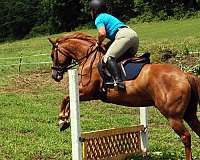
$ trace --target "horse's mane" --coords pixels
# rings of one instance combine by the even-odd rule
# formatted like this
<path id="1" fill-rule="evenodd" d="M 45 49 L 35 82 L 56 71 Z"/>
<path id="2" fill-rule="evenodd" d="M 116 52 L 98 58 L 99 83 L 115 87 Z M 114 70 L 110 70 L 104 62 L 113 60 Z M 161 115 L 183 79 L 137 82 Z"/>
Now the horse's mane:
<path id="1" fill-rule="evenodd" d="M 96 43 L 96 41 L 95 37 L 93 37 L 89 35 L 88 35 L 85 33 L 80 32 L 76 32 L 76 33 L 69 35 L 65 35 L 61 37 L 60 37 L 55 41 L 58 43 L 62 43 L 67 40 L 70 39 L 76 39 L 85 40 L 90 42 L 94 44 Z"/>

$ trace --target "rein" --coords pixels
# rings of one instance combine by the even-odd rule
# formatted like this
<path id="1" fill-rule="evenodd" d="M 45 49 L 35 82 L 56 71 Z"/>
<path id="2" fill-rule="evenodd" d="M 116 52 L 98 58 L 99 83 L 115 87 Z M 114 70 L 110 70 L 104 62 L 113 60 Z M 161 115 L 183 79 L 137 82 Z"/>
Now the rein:
<path id="1" fill-rule="evenodd" d="M 82 79 L 82 78 L 84 75 L 83 76 L 82 72 L 84 68 L 84 66 L 87 62 L 88 58 L 86 60 L 83 64 L 81 71 L 81 75 L 80 73 L 81 77 L 81 81 L 83 86 L 85 86 L 90 83 L 92 74 L 92 67 L 94 62 L 96 58 L 96 56 L 98 52 L 98 48 L 97 47 L 94 51 L 93 49 L 89 54 L 89 50 L 95 45 L 91 45 L 87 51 L 87 55 L 90 55 L 88 57 L 93 54 L 91 53 L 94 53 L 93 59 L 92 59 L 90 67 L 90 71 L 89 75 L 90 73 L 89 81 L 85 84 L 83 84 Z"/>
<path id="2" fill-rule="evenodd" d="M 87 51 L 87 55 L 79 59 L 77 57 L 75 61 L 75 59 L 73 59 L 71 64 L 67 66 L 56 66 L 50 67 L 53 69 L 59 71 L 63 71 L 63 73 L 68 71 L 70 69 L 79 64 L 79 62 L 86 58 L 86 60 L 84 64 L 86 63 L 88 58 L 95 50 L 92 50 L 90 53 L 89 50 L 91 50 L 94 46 L 94 44 L 92 44 Z M 56 55 L 58 58 L 58 52 L 65 56 L 67 56 L 66 53 L 67 51 L 68 53 L 71 57 L 74 57 L 74 55 L 70 53 L 70 52 L 63 48 L 60 48 L 58 45 L 60 44 L 56 43 L 55 47 L 56 51 Z M 64 52 L 62 51 L 63 49 L 64 51 Z M 97 53 L 97 48 L 96 51 Z"/>

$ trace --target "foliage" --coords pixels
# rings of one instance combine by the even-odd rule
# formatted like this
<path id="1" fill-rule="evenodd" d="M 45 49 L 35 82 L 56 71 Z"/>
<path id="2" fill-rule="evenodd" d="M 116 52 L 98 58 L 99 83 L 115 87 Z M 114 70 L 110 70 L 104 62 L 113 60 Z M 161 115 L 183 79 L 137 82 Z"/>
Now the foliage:
<path id="1" fill-rule="evenodd" d="M 80 17 L 80 7 L 79 0 L 43 0 L 42 3 L 43 8 L 45 13 L 45 17 L 48 17 L 48 23 L 52 26 L 52 30 L 51 32 L 53 33 L 61 31 L 69 31 L 76 26 L 77 26 L 78 20 L 79 15 Z"/>
<path id="2" fill-rule="evenodd" d="M 73 28 L 78 25 L 78 18 L 80 14 L 80 9 L 79 0 L 36 0 L 32 1 L 28 0 L 10 0 L 5 2 L 5 1 L 0 2 L 3 8 L 0 12 L 0 20 L 1 24 L 0 28 L 2 32 L 0 32 L 1 41 L 6 40 L 4 39 L 8 37 L 17 38 L 22 38 L 31 31 L 31 36 L 35 32 L 44 33 L 44 28 L 48 27 L 46 32 L 53 33 L 63 31 L 69 31 Z"/>
<path id="3" fill-rule="evenodd" d="M 38 16 L 38 12 L 39 8 L 38 3 L 39 5 L 39 0 L 30 1 L 28 0 L 11 0 L 7 1 L 2 1 L 0 2 L 1 6 L 0 17 L 0 31 L 1 29 L 0 36 L 2 41 L 4 39 L 2 38 L 10 37 L 17 38 L 21 38 L 25 35 L 28 34 L 31 29 L 35 24 L 35 23 L 39 17 Z"/>
<path id="4" fill-rule="evenodd" d="M 176 19 L 181 19 L 185 17 L 189 17 L 195 14 L 195 12 L 198 8 L 196 1 L 191 2 L 191 0 L 190 1 L 178 0 L 135 0 L 135 7 L 138 13 L 138 19 L 142 21 L 152 21 L 152 19 L 165 20 L 166 20 L 172 17 Z"/>
<path id="5" fill-rule="evenodd" d="M 90 0 L 26 0 L 10 0 L 6 1 L 0 0 L 1 9 L 0 12 L 0 41 L 4 41 L 9 38 L 13 38 L 15 39 L 22 38 L 29 34 L 29 37 L 47 33 L 51 34 L 66 31 L 70 31 L 77 27 L 91 22 L 90 11 L 89 4 Z M 107 1 L 108 5 L 108 11 L 117 17 L 124 21 L 137 17 L 136 21 L 149 22 L 155 20 L 167 20 L 173 18 L 177 19 L 181 19 L 186 17 L 190 17 L 197 14 L 196 12 L 199 8 L 200 4 L 199 0 L 134 0 L 115 0 L 111 1 Z"/>
<path id="6" fill-rule="evenodd" d="M 113 1 L 109 1 L 108 4 L 108 9 L 111 13 L 112 14 L 117 17 L 118 17 L 123 20 L 127 20 L 131 18 L 131 17 L 135 17 L 136 15 L 135 16 L 134 5 L 134 1 L 132 0 L 117 0 Z"/>
<path id="7" fill-rule="evenodd" d="M 34 37 L 47 34 L 51 32 L 50 29 L 49 25 L 47 24 L 42 24 L 40 25 L 34 26 L 31 30 L 28 36 L 29 37 Z"/>
<path id="8" fill-rule="evenodd" d="M 123 20 L 127 20 L 131 17 L 134 17 L 134 1 L 132 0 L 115 0 L 113 1 L 106 1 L 107 5 L 107 11 L 113 15 Z M 89 4 L 91 0 L 80 0 L 80 2 L 82 5 L 83 6 L 81 10 L 82 14 L 80 18 L 81 18 L 83 22 L 86 22 L 91 21 L 90 14 L 90 9 Z"/>

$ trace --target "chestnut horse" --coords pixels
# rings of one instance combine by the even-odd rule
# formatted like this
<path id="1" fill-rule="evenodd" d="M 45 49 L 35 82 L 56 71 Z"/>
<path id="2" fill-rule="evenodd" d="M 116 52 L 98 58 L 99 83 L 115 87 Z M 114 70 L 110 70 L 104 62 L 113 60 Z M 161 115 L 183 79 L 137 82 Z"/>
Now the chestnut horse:
<path id="1" fill-rule="evenodd" d="M 146 64 L 136 79 L 124 82 L 126 89 L 124 92 L 120 92 L 114 89 L 109 89 L 106 95 L 106 102 L 132 107 L 133 106 L 155 106 L 161 113 L 161 114 L 167 118 L 171 127 L 180 137 L 184 145 L 186 160 L 192 160 L 191 141 L 191 136 L 183 121 L 187 122 L 194 132 L 200 137 L 200 122 L 197 117 L 197 107 L 200 100 L 200 79 L 192 74 L 185 73 L 179 69 L 174 65 L 164 64 Z M 96 42 L 95 38 L 82 33 L 75 33 L 75 34 L 57 39 L 56 41 L 49 39 L 53 47 L 51 54 L 53 63 L 52 72 L 52 77 L 57 81 L 62 80 L 65 71 L 77 63 L 79 64 L 79 81 L 80 101 L 98 100 L 96 99 L 104 100 L 102 94 L 102 81 L 97 66 L 100 63 L 105 51 L 104 49 L 93 49 L 92 47 Z M 69 105 L 69 96 L 64 97 L 64 98 L 60 108 L 59 118 L 60 130 L 64 130 L 69 127 L 70 122 L 69 117 L 70 112 Z"/>

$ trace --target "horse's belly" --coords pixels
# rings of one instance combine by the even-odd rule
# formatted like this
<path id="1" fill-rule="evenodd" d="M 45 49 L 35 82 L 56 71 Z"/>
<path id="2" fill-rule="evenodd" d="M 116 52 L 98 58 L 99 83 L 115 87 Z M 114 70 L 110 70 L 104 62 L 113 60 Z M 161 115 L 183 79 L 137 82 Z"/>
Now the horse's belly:
<path id="1" fill-rule="evenodd" d="M 133 107 L 137 107 L 152 106 L 154 105 L 154 103 L 150 98 L 142 96 L 125 95 L 119 95 L 119 94 L 115 96 L 111 95 L 113 96 L 108 96 L 107 99 L 109 103 L 113 103 L 114 104 L 126 106 Z"/>

